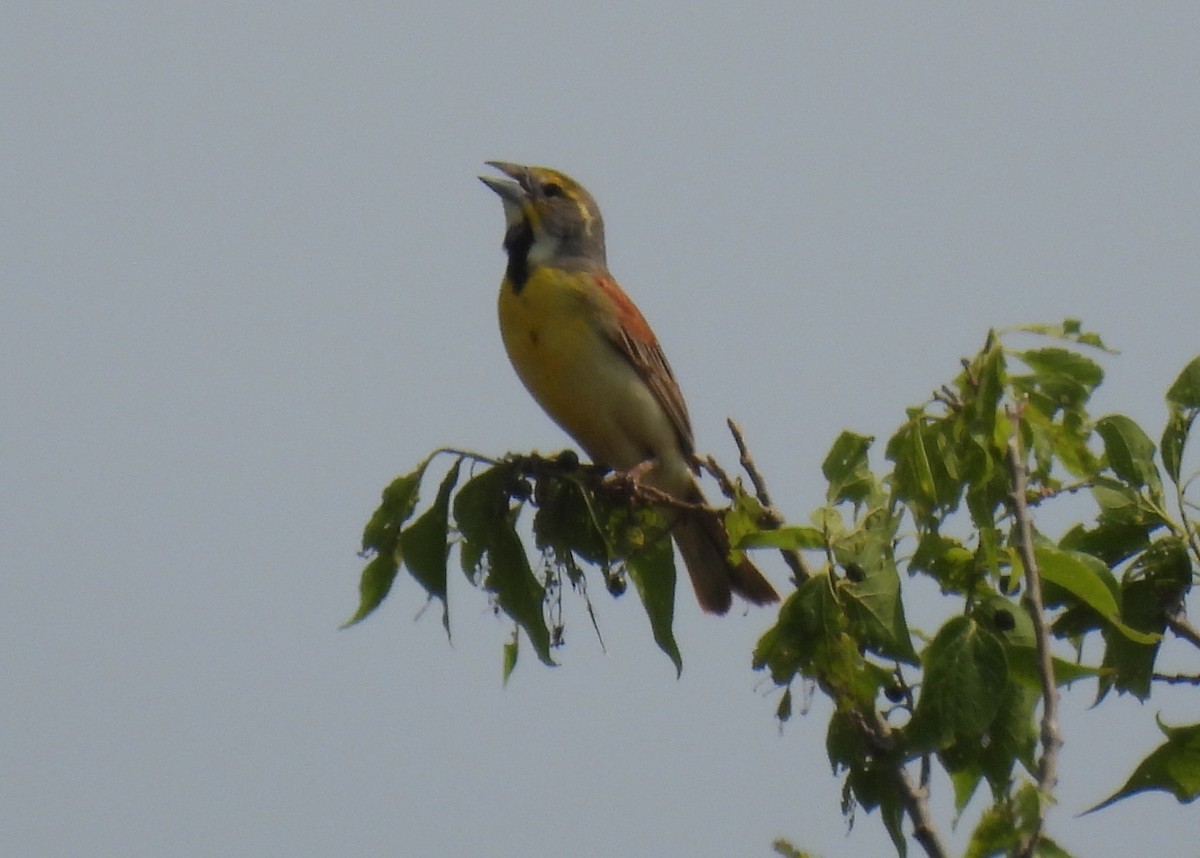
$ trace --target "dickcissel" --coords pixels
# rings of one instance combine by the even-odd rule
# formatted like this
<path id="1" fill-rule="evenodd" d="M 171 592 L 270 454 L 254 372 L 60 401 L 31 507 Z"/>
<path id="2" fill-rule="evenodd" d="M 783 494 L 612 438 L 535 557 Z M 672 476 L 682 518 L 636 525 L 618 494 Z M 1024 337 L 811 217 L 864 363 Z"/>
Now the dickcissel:
<path id="1" fill-rule="evenodd" d="M 549 416 L 571 435 L 596 464 L 633 473 L 637 480 L 689 504 L 702 504 L 691 425 L 681 392 L 651 327 L 607 270 L 603 221 L 595 200 L 579 183 L 553 169 L 494 161 L 487 163 L 511 179 L 479 178 L 501 198 L 506 221 L 504 245 L 509 260 L 499 295 L 500 328 L 507 353 L 520 379 Z M 673 536 L 691 578 L 701 608 L 720 615 L 730 609 L 732 592 L 758 605 L 779 601 L 774 588 L 748 559 L 733 561 L 722 517 L 714 510 L 673 507 L 667 511 Z"/>

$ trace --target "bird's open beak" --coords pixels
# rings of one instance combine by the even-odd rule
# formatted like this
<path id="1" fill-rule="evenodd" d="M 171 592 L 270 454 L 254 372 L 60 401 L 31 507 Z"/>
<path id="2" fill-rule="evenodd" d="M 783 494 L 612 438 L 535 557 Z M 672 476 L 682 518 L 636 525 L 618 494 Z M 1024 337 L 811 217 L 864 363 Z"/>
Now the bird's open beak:
<path id="1" fill-rule="evenodd" d="M 482 182 L 499 195 L 507 208 L 510 204 L 519 208 L 529 197 L 528 188 L 529 182 L 527 169 L 521 165 L 498 161 L 488 161 L 487 165 L 498 170 L 515 181 L 508 181 L 486 176 L 479 177 Z"/>

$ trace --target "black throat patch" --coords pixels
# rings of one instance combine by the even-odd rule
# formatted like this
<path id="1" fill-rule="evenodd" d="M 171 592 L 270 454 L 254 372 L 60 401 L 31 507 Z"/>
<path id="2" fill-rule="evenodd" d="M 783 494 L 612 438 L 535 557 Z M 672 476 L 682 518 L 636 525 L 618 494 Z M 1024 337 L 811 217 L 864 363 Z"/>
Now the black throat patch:
<path id="1" fill-rule="evenodd" d="M 528 223 L 523 221 L 509 230 L 505 235 L 504 246 L 508 256 L 508 262 L 506 272 L 506 278 L 510 282 L 515 293 L 519 293 L 527 282 L 530 274 L 528 259 L 529 252 L 534 242 L 533 230 Z"/>

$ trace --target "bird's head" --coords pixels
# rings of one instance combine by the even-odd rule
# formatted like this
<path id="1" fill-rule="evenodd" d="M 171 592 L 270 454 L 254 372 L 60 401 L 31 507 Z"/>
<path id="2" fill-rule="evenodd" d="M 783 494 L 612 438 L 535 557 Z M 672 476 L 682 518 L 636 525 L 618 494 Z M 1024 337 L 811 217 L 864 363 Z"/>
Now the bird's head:
<path id="1" fill-rule="evenodd" d="M 488 165 L 498 170 L 511 180 L 480 176 L 481 181 L 498 194 L 503 204 L 507 226 L 504 245 L 511 257 L 520 253 L 523 266 L 534 267 L 550 260 L 578 260 L 605 265 L 604 227 L 599 208 L 587 190 L 565 174 L 549 168 L 490 161 Z"/>

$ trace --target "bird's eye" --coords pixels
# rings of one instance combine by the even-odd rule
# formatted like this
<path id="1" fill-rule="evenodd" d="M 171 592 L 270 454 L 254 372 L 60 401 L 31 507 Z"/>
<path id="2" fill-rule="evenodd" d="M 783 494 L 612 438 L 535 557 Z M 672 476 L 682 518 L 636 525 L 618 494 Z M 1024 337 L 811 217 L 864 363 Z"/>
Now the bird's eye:
<path id="1" fill-rule="evenodd" d="M 542 185 L 542 192 L 545 197 L 558 197 L 563 195 L 563 189 L 559 184 L 552 182 Z"/>

